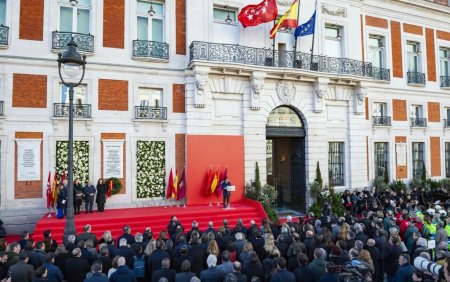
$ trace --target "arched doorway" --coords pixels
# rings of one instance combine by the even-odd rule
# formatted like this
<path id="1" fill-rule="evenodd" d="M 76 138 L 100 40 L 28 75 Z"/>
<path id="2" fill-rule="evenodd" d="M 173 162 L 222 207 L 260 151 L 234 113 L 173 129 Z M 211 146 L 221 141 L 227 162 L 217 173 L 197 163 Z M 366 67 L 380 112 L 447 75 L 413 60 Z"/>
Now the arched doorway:
<path id="1" fill-rule="evenodd" d="M 282 106 L 273 110 L 269 115 L 266 127 L 266 149 L 267 183 L 274 186 L 277 190 L 278 194 L 277 200 L 275 204 L 277 208 L 287 208 L 302 211 L 306 211 L 305 191 L 306 187 L 305 172 L 305 138 L 306 134 L 304 124 L 298 113 L 292 108 L 286 106 Z"/>

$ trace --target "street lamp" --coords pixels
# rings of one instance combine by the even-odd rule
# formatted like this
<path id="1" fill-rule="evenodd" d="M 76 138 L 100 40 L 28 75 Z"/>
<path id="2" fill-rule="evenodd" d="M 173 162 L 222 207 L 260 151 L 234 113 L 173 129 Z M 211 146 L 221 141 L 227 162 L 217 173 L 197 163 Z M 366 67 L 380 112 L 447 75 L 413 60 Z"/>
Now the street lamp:
<path id="1" fill-rule="evenodd" d="M 64 52 L 64 54 L 59 53 L 57 58 L 59 75 L 62 82 L 65 86 L 69 87 L 69 128 L 68 161 L 68 187 L 67 208 L 66 221 L 64 233 L 64 241 L 66 242 L 69 235 L 76 235 L 76 230 L 74 220 L 73 197 L 73 112 L 74 108 L 73 104 L 74 92 L 74 88 L 80 85 L 84 77 L 85 72 L 86 56 L 81 57 L 81 56 L 76 50 L 77 45 L 72 38 L 70 42 L 67 44 L 68 50 Z M 74 82 L 69 82 L 64 80 L 61 72 L 61 68 L 63 69 L 63 73 L 68 77 L 70 81 L 76 81 Z M 77 81 L 77 77 L 79 77 L 81 72 L 81 78 Z"/>

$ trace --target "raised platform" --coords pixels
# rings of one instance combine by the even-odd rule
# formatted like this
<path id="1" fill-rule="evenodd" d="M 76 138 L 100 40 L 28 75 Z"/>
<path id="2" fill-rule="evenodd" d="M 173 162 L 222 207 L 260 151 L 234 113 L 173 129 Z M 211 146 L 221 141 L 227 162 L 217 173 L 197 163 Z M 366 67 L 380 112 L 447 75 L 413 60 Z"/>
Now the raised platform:
<path id="1" fill-rule="evenodd" d="M 115 239 L 122 234 L 122 227 L 129 224 L 133 235 L 137 232 L 143 233 L 146 227 L 151 227 L 154 236 L 158 236 L 159 232 L 166 229 L 172 215 L 176 216 L 188 231 L 191 227 L 192 220 L 198 221 L 201 230 L 205 230 L 209 221 L 213 221 L 215 228 L 222 226 L 223 219 L 228 220 L 230 226 L 234 226 L 239 218 L 243 219 L 245 225 L 248 226 L 250 220 L 255 220 L 259 225 L 263 218 L 267 217 L 261 204 L 255 201 L 246 199 L 240 202 L 232 203 L 232 208 L 224 210 L 222 205 L 218 206 L 214 203 L 212 206 L 206 205 L 195 205 L 184 207 L 152 207 L 106 210 L 102 213 L 94 211 L 94 213 L 86 214 L 83 212 L 79 215 L 75 215 L 75 221 L 77 233 L 83 232 L 83 227 L 87 224 L 91 224 L 93 234 L 94 232 L 99 239 L 105 230 L 110 230 Z M 49 218 L 47 214 L 36 223 L 33 239 L 37 241 L 44 239 L 42 234 L 44 230 L 50 229 L 52 233 L 52 237 L 58 241 L 58 243 L 62 241 L 65 224 L 65 219 L 57 219 L 53 212 Z"/>

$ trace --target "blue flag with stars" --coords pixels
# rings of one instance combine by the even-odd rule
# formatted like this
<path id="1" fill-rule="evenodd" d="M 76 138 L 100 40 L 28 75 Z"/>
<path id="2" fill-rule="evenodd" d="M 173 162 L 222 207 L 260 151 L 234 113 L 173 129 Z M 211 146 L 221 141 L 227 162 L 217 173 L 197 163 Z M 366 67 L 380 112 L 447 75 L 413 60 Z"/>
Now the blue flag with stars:
<path id="1" fill-rule="evenodd" d="M 315 11 L 309 20 L 303 24 L 297 27 L 295 31 L 294 36 L 297 37 L 305 36 L 313 34 L 315 31 L 315 25 L 316 11 Z"/>

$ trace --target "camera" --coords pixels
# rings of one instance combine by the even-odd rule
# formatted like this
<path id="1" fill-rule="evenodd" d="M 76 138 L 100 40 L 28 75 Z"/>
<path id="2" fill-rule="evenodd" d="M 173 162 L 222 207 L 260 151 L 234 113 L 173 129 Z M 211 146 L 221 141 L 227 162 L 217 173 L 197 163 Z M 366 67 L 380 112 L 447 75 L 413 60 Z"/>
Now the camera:
<path id="1" fill-rule="evenodd" d="M 439 276 L 442 266 L 435 263 L 424 258 L 419 256 L 414 259 L 414 267 L 419 270 L 426 272 L 429 272 L 436 276 Z"/>

